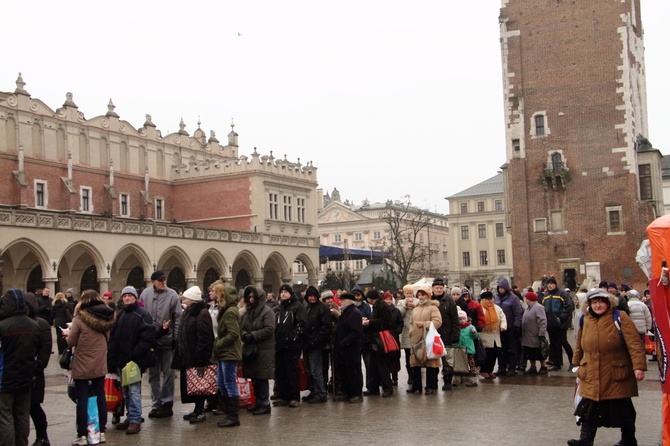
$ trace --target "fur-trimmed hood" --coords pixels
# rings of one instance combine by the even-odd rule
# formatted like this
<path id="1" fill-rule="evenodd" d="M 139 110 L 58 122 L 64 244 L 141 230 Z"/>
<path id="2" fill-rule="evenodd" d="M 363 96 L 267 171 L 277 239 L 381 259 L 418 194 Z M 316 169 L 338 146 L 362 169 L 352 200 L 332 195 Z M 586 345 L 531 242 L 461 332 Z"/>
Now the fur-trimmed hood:
<path id="1" fill-rule="evenodd" d="M 82 322 L 94 330 L 100 332 L 104 333 L 112 328 L 116 320 L 116 315 L 113 309 L 108 306 L 104 303 L 97 303 L 97 304 L 83 308 L 79 308 L 76 314 Z"/>

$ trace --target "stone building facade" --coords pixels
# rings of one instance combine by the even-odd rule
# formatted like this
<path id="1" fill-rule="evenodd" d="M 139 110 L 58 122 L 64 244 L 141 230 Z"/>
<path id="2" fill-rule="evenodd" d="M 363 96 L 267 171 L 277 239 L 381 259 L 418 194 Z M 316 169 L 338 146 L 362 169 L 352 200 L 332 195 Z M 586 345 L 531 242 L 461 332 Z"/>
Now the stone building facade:
<path id="1" fill-rule="evenodd" d="M 507 220 L 512 236 L 515 280 L 521 287 L 550 273 L 563 280 L 562 285 L 591 284 L 601 279 L 644 285 L 646 278 L 635 263 L 635 254 L 646 234 L 646 226 L 664 212 L 660 171 L 661 154 L 648 142 L 643 33 L 639 0 L 584 2 L 575 1 L 533 2 L 526 0 L 503 0 L 499 18 L 500 24 L 506 132 L 506 163 L 503 167 L 505 180 Z"/>
<path id="2" fill-rule="evenodd" d="M 249 156 L 240 154 L 237 133 L 232 129 L 224 146 L 212 131 L 208 137 L 200 127 L 190 136 L 182 120 L 178 132 L 163 136 L 149 116 L 139 129 L 119 118 L 111 99 L 106 114 L 86 120 L 69 92 L 62 107 L 54 111 L 38 99 L 31 97 L 20 74 L 14 92 L 0 93 L 0 247 L 1 286 L 33 290 L 46 285 L 54 291 L 69 288 L 117 292 L 128 283 L 143 289 L 154 269 L 167 272 L 169 285 L 182 289 L 195 284 L 205 288 L 219 276 L 225 276 L 239 287 L 252 284 L 276 291 L 282 283 L 290 283 L 297 264 L 309 283 L 318 281 L 317 187 L 316 167 L 258 154 L 255 148 Z"/>

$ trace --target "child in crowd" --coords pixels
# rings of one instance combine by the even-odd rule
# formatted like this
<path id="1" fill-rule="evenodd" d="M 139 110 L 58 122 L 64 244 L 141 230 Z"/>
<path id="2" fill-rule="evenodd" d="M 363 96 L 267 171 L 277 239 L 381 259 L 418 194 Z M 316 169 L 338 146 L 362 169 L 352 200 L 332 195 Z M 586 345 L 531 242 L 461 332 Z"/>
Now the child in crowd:
<path id="1" fill-rule="evenodd" d="M 466 349 L 469 368 L 468 382 L 464 385 L 467 387 L 475 387 L 478 385 L 477 378 L 477 368 L 475 362 L 475 347 L 474 340 L 478 338 L 479 334 L 474 326 L 470 321 L 465 311 L 461 310 L 458 310 L 458 315 L 461 328 L 459 342 L 458 346 Z M 451 385 L 457 385 L 454 381 Z M 462 381 L 461 376 L 459 380 Z"/>

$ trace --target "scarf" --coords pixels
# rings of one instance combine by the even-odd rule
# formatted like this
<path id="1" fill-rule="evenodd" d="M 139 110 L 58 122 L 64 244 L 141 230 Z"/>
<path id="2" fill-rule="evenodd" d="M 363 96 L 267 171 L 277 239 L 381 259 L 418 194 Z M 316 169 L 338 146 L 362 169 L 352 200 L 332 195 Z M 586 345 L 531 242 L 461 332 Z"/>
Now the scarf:
<path id="1" fill-rule="evenodd" d="M 481 303 L 482 307 L 486 310 L 485 313 L 486 324 L 483 331 L 489 332 L 493 332 L 497 325 L 499 321 L 497 313 L 494 307 L 495 305 L 493 299 L 482 299 Z"/>

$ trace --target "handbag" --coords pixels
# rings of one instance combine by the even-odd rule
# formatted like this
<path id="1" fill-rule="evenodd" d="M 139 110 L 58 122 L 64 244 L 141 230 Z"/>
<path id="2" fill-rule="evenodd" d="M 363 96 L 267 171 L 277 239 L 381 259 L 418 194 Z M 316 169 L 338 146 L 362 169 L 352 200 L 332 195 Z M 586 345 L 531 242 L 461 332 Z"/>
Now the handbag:
<path id="1" fill-rule="evenodd" d="M 445 355 L 446 355 L 446 349 L 443 343 L 440 335 L 432 322 L 431 322 L 425 339 L 426 347 L 426 355 L 427 359 L 437 359 Z"/>
<path id="2" fill-rule="evenodd" d="M 299 390 L 302 391 L 309 390 L 310 386 L 309 385 L 309 378 L 305 368 L 303 358 L 299 358 L 298 361 L 299 386 Z"/>
<path id="3" fill-rule="evenodd" d="M 375 337 L 379 350 L 386 354 L 392 353 L 398 351 L 399 351 L 399 346 L 395 338 L 390 330 L 384 330 L 377 333 Z"/>
<path id="4" fill-rule="evenodd" d="M 423 335 L 419 341 L 412 345 L 411 349 L 412 351 L 412 355 L 416 357 L 417 362 L 422 363 L 426 361 L 427 357 L 425 337 L 426 333 L 426 328 L 424 324 L 423 331 Z"/>
<path id="5" fill-rule="evenodd" d="M 540 338 L 539 336 L 541 354 L 543 358 L 547 358 L 549 355 L 549 343 L 546 337 L 542 336 Z"/>
<path id="6" fill-rule="evenodd" d="M 258 344 L 254 343 L 244 343 L 242 347 L 242 351 L 243 361 L 251 362 L 258 358 L 259 354 L 259 348 Z"/>
<path id="7" fill-rule="evenodd" d="M 119 376 L 116 374 L 106 374 L 104 382 L 104 386 L 105 396 L 107 404 L 107 410 L 112 413 L 123 401 L 123 394 L 121 388 L 121 384 Z"/>
<path id="8" fill-rule="evenodd" d="M 475 364 L 481 367 L 485 365 L 487 360 L 487 356 L 486 351 L 480 338 L 474 339 L 475 349 Z"/>
<path id="9" fill-rule="evenodd" d="M 465 348 L 457 347 L 448 347 L 447 350 L 446 360 L 449 366 L 451 366 L 453 370 L 453 374 L 469 375 L 470 371 L 468 362 L 467 353 Z"/>
<path id="10" fill-rule="evenodd" d="M 655 349 L 656 351 L 655 345 L 654 334 L 648 331 L 645 335 L 644 339 L 645 349 L 645 353 L 648 355 L 655 355 Z"/>
<path id="11" fill-rule="evenodd" d="M 73 352 L 72 347 L 68 347 L 62 354 L 59 360 L 59 364 L 61 368 L 66 370 L 70 370 L 73 357 Z"/>
<path id="12" fill-rule="evenodd" d="M 216 381 L 217 379 L 217 365 L 210 364 L 204 367 L 192 367 L 186 369 L 186 389 L 188 395 L 215 395 L 218 390 Z"/>

